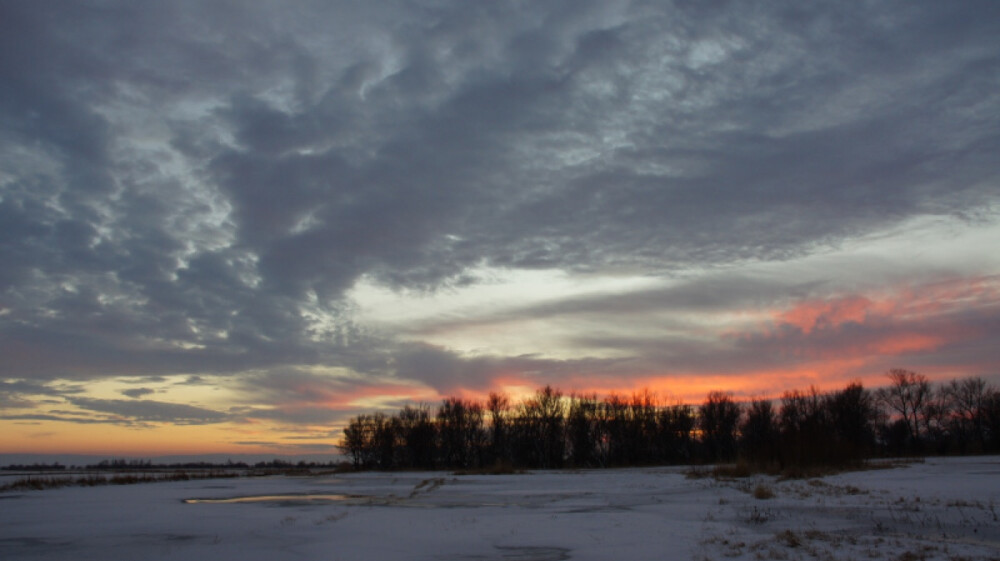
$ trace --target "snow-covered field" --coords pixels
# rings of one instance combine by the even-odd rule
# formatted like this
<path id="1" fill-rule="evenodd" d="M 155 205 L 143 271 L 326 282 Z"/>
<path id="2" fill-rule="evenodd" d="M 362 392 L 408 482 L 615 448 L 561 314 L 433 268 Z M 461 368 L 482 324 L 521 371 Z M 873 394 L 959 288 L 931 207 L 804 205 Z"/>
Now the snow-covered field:
<path id="1" fill-rule="evenodd" d="M 809 559 L 856 559 L 947 560 L 1000 559 L 1000 457 L 935 459 L 894 469 L 848 473 L 811 480 L 780 481 L 764 476 L 728 481 L 686 478 L 682 468 L 541 472 L 497 476 L 418 472 L 196 481 L 0 493 L 0 560 L 208 559 L 212 561 L 308 559 L 327 560 L 486 560 Z M 184 502 L 189 499 L 227 499 L 263 496 L 268 500 L 229 502 Z"/>

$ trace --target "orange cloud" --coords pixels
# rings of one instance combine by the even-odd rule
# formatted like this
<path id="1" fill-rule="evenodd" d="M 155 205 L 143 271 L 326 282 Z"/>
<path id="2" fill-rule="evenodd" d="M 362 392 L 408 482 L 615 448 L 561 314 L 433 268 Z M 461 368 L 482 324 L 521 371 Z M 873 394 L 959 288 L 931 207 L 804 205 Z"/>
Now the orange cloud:
<path id="1" fill-rule="evenodd" d="M 936 336 L 919 334 L 903 333 L 901 334 L 893 334 L 874 342 L 870 345 L 870 349 L 878 353 L 888 355 L 897 355 L 914 352 L 923 352 L 932 351 L 939 348 L 949 342 L 952 338 L 941 336 Z"/>
<path id="2" fill-rule="evenodd" d="M 836 329 L 848 323 L 863 324 L 886 322 L 901 323 L 914 320 L 918 321 L 964 309 L 983 305 L 1000 306 L 1000 276 L 985 276 L 972 278 L 953 279 L 918 285 L 898 285 L 869 295 L 851 294 L 822 299 L 814 299 L 797 302 L 791 308 L 772 312 L 776 324 L 796 327 L 806 335 L 816 331 Z"/>
<path id="3" fill-rule="evenodd" d="M 831 300 L 809 301 L 799 303 L 791 309 L 778 314 L 777 319 L 779 323 L 795 326 L 807 335 L 816 329 L 833 328 L 848 322 L 864 323 L 870 312 L 878 312 L 876 304 L 867 298 L 860 296 L 849 296 Z"/>

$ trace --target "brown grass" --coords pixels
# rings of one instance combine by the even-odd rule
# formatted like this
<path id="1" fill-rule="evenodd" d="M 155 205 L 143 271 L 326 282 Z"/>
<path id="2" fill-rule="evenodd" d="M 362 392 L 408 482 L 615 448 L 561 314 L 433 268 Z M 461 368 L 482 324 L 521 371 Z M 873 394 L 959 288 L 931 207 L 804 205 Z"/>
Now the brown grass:
<path id="1" fill-rule="evenodd" d="M 790 530 L 786 530 L 779 533 L 776 536 L 779 542 L 788 547 L 793 548 L 801 546 L 802 542 L 801 538 L 794 532 Z"/>
<path id="2" fill-rule="evenodd" d="M 705 466 L 693 466 L 685 472 L 687 479 L 699 479 L 709 477 L 719 480 L 741 479 L 758 474 L 775 475 L 779 481 L 805 479 L 809 480 L 846 472 L 891 469 L 902 467 L 915 461 L 908 459 L 898 460 L 872 461 L 833 465 L 792 465 L 783 467 L 776 464 L 763 465 L 740 461 L 734 464 L 719 464 L 710 468 Z"/>
<path id="3" fill-rule="evenodd" d="M 754 489 L 752 493 L 753 497 L 760 500 L 765 500 L 770 499 L 775 497 L 775 493 L 771 487 L 763 484 L 758 484 Z"/>

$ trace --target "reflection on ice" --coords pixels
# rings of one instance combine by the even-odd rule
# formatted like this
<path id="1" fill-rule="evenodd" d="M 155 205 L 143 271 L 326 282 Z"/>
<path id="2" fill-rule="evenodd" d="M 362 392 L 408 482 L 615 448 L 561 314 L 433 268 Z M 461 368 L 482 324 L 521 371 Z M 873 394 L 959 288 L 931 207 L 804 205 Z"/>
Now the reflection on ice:
<path id="1" fill-rule="evenodd" d="M 269 502 L 290 503 L 340 502 L 361 500 L 369 497 L 361 495 L 329 494 L 283 494 L 279 495 L 265 495 L 222 498 L 205 498 L 183 499 L 185 504 L 217 504 L 240 503 L 264 503 Z"/>

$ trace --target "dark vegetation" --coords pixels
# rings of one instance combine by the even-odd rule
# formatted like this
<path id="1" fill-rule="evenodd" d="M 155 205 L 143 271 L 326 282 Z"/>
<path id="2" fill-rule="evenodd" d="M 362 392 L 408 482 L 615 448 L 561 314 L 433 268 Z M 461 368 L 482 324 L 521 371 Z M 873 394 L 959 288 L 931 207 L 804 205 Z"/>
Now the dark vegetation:
<path id="1" fill-rule="evenodd" d="M 39 463 L 27 464 L 11 464 L 1 467 L 0 470 L 9 471 L 30 471 L 34 472 L 49 471 L 65 471 L 68 467 L 57 462 L 52 464 Z"/>
<path id="2" fill-rule="evenodd" d="M 82 486 L 87 487 L 109 485 L 124 485 L 168 481 L 184 481 L 198 479 L 233 478 L 242 476 L 239 472 L 229 471 L 204 471 L 198 472 L 172 471 L 167 473 L 119 474 L 109 476 L 100 474 L 91 474 L 76 476 L 26 476 L 9 483 L 0 486 L 0 491 L 38 490 L 72 486 Z"/>
<path id="3" fill-rule="evenodd" d="M 149 459 L 112 459 L 103 460 L 96 464 L 87 465 L 84 469 L 132 471 L 174 469 L 172 470 L 206 470 L 229 469 L 286 470 L 305 470 L 323 468 L 335 468 L 340 465 L 334 462 L 322 463 L 301 461 L 293 462 L 277 459 L 252 463 L 227 461 L 226 463 L 200 462 L 154 463 Z"/>
<path id="4" fill-rule="evenodd" d="M 296 463 L 277 459 L 252 463 L 229 461 L 225 463 L 197 462 L 154 463 L 151 459 L 105 459 L 97 463 L 83 466 L 72 466 L 68 469 L 81 470 L 120 471 L 205 470 L 309 470 L 341 467 L 339 462 L 330 462 L 324 463 L 300 461 Z M 32 472 L 55 471 L 66 471 L 68 467 L 57 462 L 50 464 L 41 463 L 25 464 L 12 464 L 0 467 L 1 471 L 28 471 Z"/>
<path id="5" fill-rule="evenodd" d="M 355 469 L 448 469 L 471 473 L 510 473 L 519 469 L 588 468 L 674 464 L 738 463 L 740 470 L 811 474 L 823 467 L 851 467 L 877 457 L 1000 452 L 1000 391 L 979 378 L 966 378 L 934 386 L 922 375 L 896 368 L 888 373 L 889 385 L 872 391 L 855 382 L 838 391 L 825 393 L 815 390 L 786 392 L 777 400 L 736 401 L 730 393 L 711 392 L 700 406 L 662 403 L 647 389 L 628 396 L 565 395 L 548 385 L 516 405 L 505 394 L 491 393 L 485 402 L 450 397 L 433 411 L 426 405 L 408 405 L 394 415 L 379 413 L 359 415 L 348 422 L 341 445 Z"/>
<path id="6" fill-rule="evenodd" d="M 151 460 L 123 460 L 113 459 L 86 466 L 72 466 L 73 474 L 66 473 L 67 467 L 58 463 L 50 464 L 10 465 L 0 468 L 5 471 L 34 472 L 0 485 L 0 492 L 47 489 L 72 486 L 83 487 L 208 479 L 269 476 L 274 475 L 311 475 L 337 473 L 350 470 L 352 466 L 342 463 L 290 462 L 277 459 L 249 464 L 245 462 L 228 462 L 223 464 L 206 462 L 197 462 L 154 464 Z M 55 472 L 66 475 L 50 475 Z"/>

